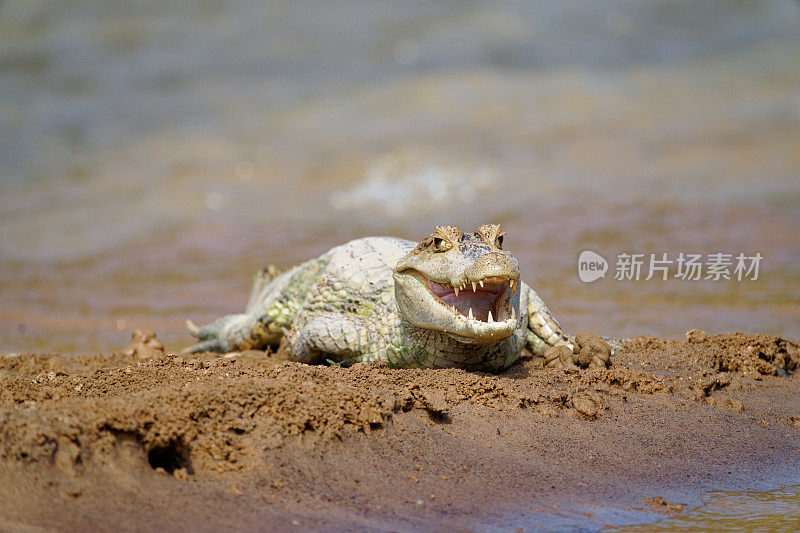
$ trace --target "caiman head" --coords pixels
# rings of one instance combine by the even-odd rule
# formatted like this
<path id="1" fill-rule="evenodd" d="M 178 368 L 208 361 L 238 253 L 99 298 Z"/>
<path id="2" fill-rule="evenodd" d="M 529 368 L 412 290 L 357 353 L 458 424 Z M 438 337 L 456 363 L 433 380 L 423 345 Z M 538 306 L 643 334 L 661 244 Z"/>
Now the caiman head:
<path id="1" fill-rule="evenodd" d="M 423 240 L 408 254 L 397 263 L 394 273 L 396 301 L 401 313 L 406 320 L 419 327 L 448 333 L 467 343 L 487 343 L 507 338 L 513 334 L 521 318 L 519 306 L 519 270 L 517 260 L 502 248 L 504 234 L 499 225 L 487 224 L 472 233 L 464 234 L 454 226 L 437 226 L 433 234 Z"/>

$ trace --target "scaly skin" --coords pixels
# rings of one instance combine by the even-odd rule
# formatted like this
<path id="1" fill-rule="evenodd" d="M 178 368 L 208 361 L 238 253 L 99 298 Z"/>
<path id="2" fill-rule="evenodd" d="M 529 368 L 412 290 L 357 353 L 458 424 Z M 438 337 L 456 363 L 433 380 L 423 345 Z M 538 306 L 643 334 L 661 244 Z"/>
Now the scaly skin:
<path id="1" fill-rule="evenodd" d="M 225 316 L 202 328 L 186 323 L 199 342 L 187 350 L 225 352 L 277 345 L 294 360 L 307 363 L 336 362 L 384 362 L 393 367 L 461 368 L 469 370 L 500 371 L 516 361 L 526 345 L 533 353 L 541 356 L 548 347 L 561 344 L 573 347 L 573 340 L 565 334 L 537 294 L 520 280 L 516 260 L 502 249 L 502 233 L 497 225 L 485 225 L 472 234 L 463 234 L 455 227 L 437 227 L 435 233 L 418 243 L 387 237 L 371 237 L 352 241 L 283 273 L 270 266 L 257 276 L 245 313 Z"/>

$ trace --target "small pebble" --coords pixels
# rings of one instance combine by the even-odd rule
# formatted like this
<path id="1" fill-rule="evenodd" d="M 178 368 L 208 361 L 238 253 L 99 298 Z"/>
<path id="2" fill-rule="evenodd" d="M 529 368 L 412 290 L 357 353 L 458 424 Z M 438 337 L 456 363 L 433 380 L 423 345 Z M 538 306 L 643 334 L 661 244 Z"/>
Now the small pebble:
<path id="1" fill-rule="evenodd" d="M 585 396 L 574 397 L 572 401 L 573 407 L 580 413 L 588 418 L 593 419 L 596 417 L 598 410 L 595 402 L 591 399 Z"/>
<path id="2" fill-rule="evenodd" d="M 687 340 L 691 343 L 697 343 L 705 341 L 708 337 L 708 335 L 704 330 L 693 329 L 686 332 L 686 336 Z"/>

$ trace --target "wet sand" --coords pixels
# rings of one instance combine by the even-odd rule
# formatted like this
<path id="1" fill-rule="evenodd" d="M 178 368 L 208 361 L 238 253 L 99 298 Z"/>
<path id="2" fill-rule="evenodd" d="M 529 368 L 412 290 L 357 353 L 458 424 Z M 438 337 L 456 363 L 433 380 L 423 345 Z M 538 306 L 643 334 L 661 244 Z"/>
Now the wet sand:
<path id="1" fill-rule="evenodd" d="M 301 529 L 533 529 L 538 525 L 600 529 L 607 524 L 646 522 L 698 505 L 700 495 L 711 489 L 767 488 L 800 481 L 800 383 L 794 373 L 800 361 L 800 348 L 792 341 L 765 335 L 708 335 L 695 331 L 684 342 L 651 337 L 632 338 L 611 368 L 602 370 L 557 370 L 541 368 L 541 359 L 529 358 L 498 375 L 449 370 L 399 370 L 360 364 L 348 368 L 301 365 L 258 351 L 222 356 L 164 354 L 156 340 L 136 344 L 125 353 L 81 356 L 17 355 L 0 357 L 0 530 L 75 529 L 134 530 Z"/>

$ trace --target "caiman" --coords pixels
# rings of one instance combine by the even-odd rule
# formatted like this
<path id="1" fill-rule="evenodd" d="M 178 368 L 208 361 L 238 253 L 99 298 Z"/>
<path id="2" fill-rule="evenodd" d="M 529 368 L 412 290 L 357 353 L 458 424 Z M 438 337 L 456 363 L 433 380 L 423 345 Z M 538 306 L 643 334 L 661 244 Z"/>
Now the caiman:
<path id="1" fill-rule="evenodd" d="M 454 226 L 437 226 L 432 234 L 418 243 L 391 237 L 371 237 L 354 240 L 281 273 L 271 265 L 257 275 L 245 312 L 228 315 L 200 328 L 187 321 L 188 330 L 200 340 L 186 351 L 229 352 L 278 346 L 292 360 L 308 363 L 384 362 L 391 367 L 457 368 L 494 372 L 504 369 L 519 359 L 525 348 L 541 357 L 549 347 L 561 345 L 575 349 L 575 339 L 567 335 L 534 290 L 521 280 L 517 259 L 503 249 L 504 234 L 499 225 L 485 224 L 472 233 L 464 233 Z M 610 353 L 599 353 L 579 366 L 606 367 Z M 559 360 L 551 356 L 548 366 L 560 366 Z"/>

